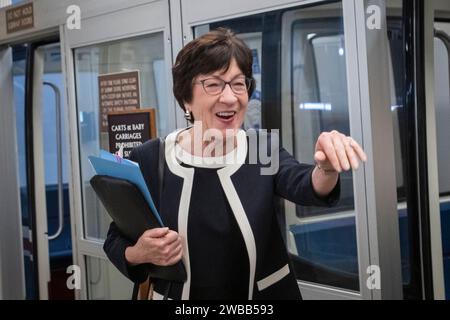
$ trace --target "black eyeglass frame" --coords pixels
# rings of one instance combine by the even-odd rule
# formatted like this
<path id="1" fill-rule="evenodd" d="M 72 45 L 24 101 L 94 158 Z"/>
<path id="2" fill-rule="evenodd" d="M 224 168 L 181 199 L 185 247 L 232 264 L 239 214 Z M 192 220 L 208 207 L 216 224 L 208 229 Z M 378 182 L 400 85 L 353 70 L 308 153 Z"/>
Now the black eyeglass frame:
<path id="1" fill-rule="evenodd" d="M 216 77 L 212 77 L 194 82 L 192 83 L 195 84 L 201 84 L 205 93 L 212 96 L 216 96 L 222 94 L 227 84 L 229 85 L 231 89 L 234 94 L 239 95 L 243 94 L 245 92 L 237 92 L 233 89 L 232 82 L 236 80 L 238 77 L 229 81 L 228 82 L 220 78 Z M 212 80 L 212 79 L 221 81 L 223 84 L 220 92 L 213 94 L 208 92 L 205 86 L 205 81 Z M 248 93 L 251 87 L 253 82 L 252 78 L 245 77 L 246 92 Z"/>

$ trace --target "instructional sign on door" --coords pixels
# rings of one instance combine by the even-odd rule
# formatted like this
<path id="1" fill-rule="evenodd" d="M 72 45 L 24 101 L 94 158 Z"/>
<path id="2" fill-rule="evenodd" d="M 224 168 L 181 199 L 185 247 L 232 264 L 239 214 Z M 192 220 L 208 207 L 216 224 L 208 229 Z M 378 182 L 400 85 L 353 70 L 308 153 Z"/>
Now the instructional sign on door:
<path id="1" fill-rule="evenodd" d="M 129 155 L 132 149 L 140 145 L 148 140 L 156 137 L 155 113 L 155 109 L 144 109 L 133 112 L 115 113 L 108 115 L 109 131 L 109 151 L 113 153 L 117 152 L 123 145 L 123 154 L 124 158 L 129 158 Z"/>
<path id="2" fill-rule="evenodd" d="M 10 9 L 6 10 L 6 14 L 7 34 L 24 30 L 34 27 L 34 22 L 33 3 L 29 3 L 24 5 Z"/>
<path id="3" fill-rule="evenodd" d="M 120 112 L 135 110 L 140 108 L 140 96 L 139 73 L 138 71 L 133 71 L 129 72 L 126 72 L 100 75 L 98 78 L 99 90 L 100 118 L 100 127 L 102 132 L 108 132 L 108 120 L 107 116 L 109 113 Z"/>

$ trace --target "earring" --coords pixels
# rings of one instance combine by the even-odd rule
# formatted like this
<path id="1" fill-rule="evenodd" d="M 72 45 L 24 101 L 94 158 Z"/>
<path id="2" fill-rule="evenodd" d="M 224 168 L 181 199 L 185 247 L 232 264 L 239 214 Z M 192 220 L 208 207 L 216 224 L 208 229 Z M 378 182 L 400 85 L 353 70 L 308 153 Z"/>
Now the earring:
<path id="1" fill-rule="evenodd" d="M 185 119 L 188 121 L 192 121 L 192 113 L 188 110 L 186 108 L 186 111 L 184 115 Z"/>

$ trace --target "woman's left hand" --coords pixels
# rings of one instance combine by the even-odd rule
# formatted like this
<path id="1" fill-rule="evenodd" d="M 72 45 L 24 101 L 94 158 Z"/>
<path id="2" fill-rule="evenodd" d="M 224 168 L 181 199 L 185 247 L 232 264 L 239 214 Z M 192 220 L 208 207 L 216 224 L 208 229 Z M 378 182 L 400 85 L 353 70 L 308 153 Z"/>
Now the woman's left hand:
<path id="1" fill-rule="evenodd" d="M 351 169 L 357 170 L 359 166 L 360 161 L 367 162 L 367 156 L 359 144 L 352 138 L 334 130 L 331 132 L 323 132 L 319 137 L 316 143 L 314 158 L 318 167 L 326 172 L 337 172 L 348 171 Z"/>

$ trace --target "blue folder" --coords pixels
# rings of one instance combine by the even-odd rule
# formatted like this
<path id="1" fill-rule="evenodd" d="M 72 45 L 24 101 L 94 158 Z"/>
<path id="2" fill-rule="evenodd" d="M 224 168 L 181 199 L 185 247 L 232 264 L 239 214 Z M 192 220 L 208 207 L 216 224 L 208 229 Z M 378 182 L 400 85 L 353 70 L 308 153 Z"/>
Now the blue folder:
<path id="1" fill-rule="evenodd" d="M 100 157 L 90 156 L 88 158 L 97 175 L 103 175 L 126 180 L 136 185 L 143 195 L 155 217 L 159 222 L 161 226 L 164 226 L 150 194 L 138 164 L 129 160 L 121 158 L 101 149 Z"/>

